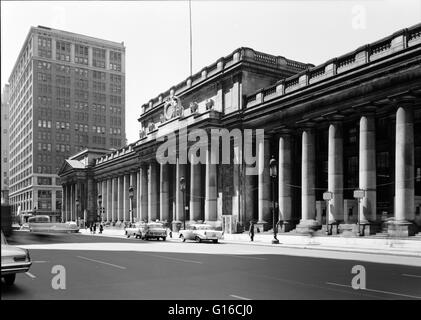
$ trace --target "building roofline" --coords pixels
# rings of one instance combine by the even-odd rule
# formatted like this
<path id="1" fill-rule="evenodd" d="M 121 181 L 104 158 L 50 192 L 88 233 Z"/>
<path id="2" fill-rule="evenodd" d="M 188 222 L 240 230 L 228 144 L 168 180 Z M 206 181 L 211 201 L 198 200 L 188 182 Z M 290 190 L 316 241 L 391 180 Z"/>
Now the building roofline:
<path id="1" fill-rule="evenodd" d="M 36 30 L 38 31 L 51 32 L 58 35 L 66 35 L 80 38 L 85 39 L 89 41 L 102 42 L 105 44 L 107 44 L 125 49 L 124 42 L 117 42 L 109 40 L 99 38 L 81 34 L 63 30 L 57 29 L 52 28 L 38 25 L 39 26 L 35 27 L 32 26 L 30 31 Z"/>
<path id="2" fill-rule="evenodd" d="M 11 72 L 8 79 L 8 82 L 11 83 L 11 77 L 15 71 L 16 67 L 25 47 L 26 47 L 27 43 L 29 39 L 35 31 L 51 32 L 52 33 L 59 36 L 60 34 L 80 38 L 88 41 L 101 42 L 105 45 L 114 46 L 118 47 L 124 51 L 125 51 L 124 41 L 120 43 L 108 40 L 93 37 L 80 34 L 62 30 L 47 27 L 43 26 L 36 26 L 38 27 L 31 26 L 29 31 L 25 39 L 17 57 Z M 33 46 L 32 49 L 33 51 Z"/>
<path id="3" fill-rule="evenodd" d="M 160 104 L 159 97 L 163 98 L 162 100 L 170 95 L 171 90 L 175 92 L 179 90 L 184 91 L 198 85 L 207 79 L 206 78 L 196 82 L 201 76 L 203 71 L 213 70 L 218 68 L 219 61 L 223 63 L 222 70 L 225 70 L 225 63 L 227 63 L 229 67 L 242 61 L 248 61 L 247 58 L 250 58 L 250 53 L 254 56 L 262 56 L 271 59 L 276 65 L 279 68 L 286 66 L 294 67 L 303 71 L 315 65 L 314 64 L 301 62 L 295 60 L 289 59 L 279 55 L 277 56 L 255 50 L 249 47 L 239 47 L 227 55 L 218 59 L 209 65 L 205 66 L 198 71 L 177 84 L 172 86 L 167 90 L 161 93 L 147 102 L 141 105 L 141 107 L 148 106 L 151 101 L 154 105 L 152 108 Z M 188 81 L 192 81 L 190 87 L 185 85 Z M 265 61 L 260 58 L 259 63 L 265 63 Z M 235 60 L 235 54 L 238 54 L 238 61 Z"/>

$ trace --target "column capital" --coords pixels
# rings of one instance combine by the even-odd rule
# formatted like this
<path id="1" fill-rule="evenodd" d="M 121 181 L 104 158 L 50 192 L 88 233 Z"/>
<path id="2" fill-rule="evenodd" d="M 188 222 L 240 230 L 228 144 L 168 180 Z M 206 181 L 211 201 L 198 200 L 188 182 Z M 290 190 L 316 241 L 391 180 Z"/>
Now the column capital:
<path id="1" fill-rule="evenodd" d="M 324 117 L 329 123 L 330 124 L 341 124 L 345 117 L 344 115 L 337 113 L 333 113 L 335 114 L 329 114 L 323 115 L 323 119 Z"/>
<path id="2" fill-rule="evenodd" d="M 388 99 L 393 105 L 396 108 L 402 107 L 413 106 L 414 105 L 416 100 L 416 96 L 408 92 L 407 93 L 394 95 L 393 96 L 389 96 Z"/>
<path id="3" fill-rule="evenodd" d="M 308 132 L 313 133 L 315 132 L 316 124 L 316 122 L 314 121 L 307 121 L 299 123 L 298 131 L 301 135 L 304 132 Z"/>
<path id="4" fill-rule="evenodd" d="M 290 135 L 294 132 L 294 128 L 286 126 L 287 125 L 284 125 L 277 127 L 272 130 L 271 131 L 275 137 L 285 136 L 289 136 Z"/>
<path id="5" fill-rule="evenodd" d="M 360 116 L 374 116 L 376 112 L 377 108 L 373 103 L 365 103 L 363 104 L 352 106 L 352 109 L 356 111 Z"/>

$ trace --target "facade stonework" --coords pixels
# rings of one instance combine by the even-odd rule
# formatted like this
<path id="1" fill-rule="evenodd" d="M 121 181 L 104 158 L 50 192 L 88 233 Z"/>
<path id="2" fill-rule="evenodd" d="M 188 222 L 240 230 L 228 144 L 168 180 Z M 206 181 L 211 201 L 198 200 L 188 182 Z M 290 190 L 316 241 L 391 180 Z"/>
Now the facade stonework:
<path id="1" fill-rule="evenodd" d="M 125 49 L 124 44 L 50 28 L 40 26 L 31 28 L 26 38 L 9 79 L 10 86 L 9 113 L 10 128 L 9 177 L 9 193 L 12 212 L 47 214 L 55 218 L 60 216 L 63 206 L 64 196 L 57 173 L 62 162 L 71 155 L 87 148 L 121 148 L 126 144 L 125 133 Z"/>
<path id="2" fill-rule="evenodd" d="M 100 155 L 98 150 L 87 150 L 67 160 L 59 171 L 64 190 L 70 190 L 70 200 L 74 189 L 76 172 L 83 172 L 92 182 L 91 206 L 87 203 L 88 220 L 119 222 L 159 219 L 175 226 L 185 221 L 189 223 L 203 221 L 229 232 L 241 232 L 247 229 L 252 219 L 261 230 L 270 230 L 276 221 L 280 232 L 308 233 L 308 231 L 355 234 L 359 228 L 364 236 L 386 231 L 392 235 L 413 235 L 420 230 L 421 220 L 421 70 L 421 25 L 417 25 L 316 66 L 262 53 L 246 48 L 238 49 L 141 106 L 139 140 L 122 149 Z M 212 129 L 240 130 L 253 129 L 255 139 L 260 128 L 264 130 L 263 140 L 242 138 L 240 146 L 230 136 L 230 164 L 222 163 L 222 154 L 211 147 Z M 184 132 L 192 133 L 196 129 L 201 129 L 209 139 L 204 148 L 204 162 L 198 164 L 184 161 L 188 150 L 197 147 L 196 142 L 184 138 Z M 158 149 L 169 136 L 177 142 L 176 163 L 158 163 L 156 156 Z M 257 160 L 256 174 L 248 174 L 251 165 L 246 161 L 246 150 L 251 148 Z M 71 200 L 62 213 L 64 220 L 77 219 Z M 272 180 L 269 168 L 271 157 L 277 160 L 277 176 Z M 133 211 L 127 204 L 130 186 L 133 186 Z M 355 189 L 362 189 L 365 195 L 359 202 L 354 197 Z M 332 198 L 328 203 L 323 199 L 326 191 L 331 192 Z M 180 188 L 180 177 L 185 180 L 185 190 Z"/>

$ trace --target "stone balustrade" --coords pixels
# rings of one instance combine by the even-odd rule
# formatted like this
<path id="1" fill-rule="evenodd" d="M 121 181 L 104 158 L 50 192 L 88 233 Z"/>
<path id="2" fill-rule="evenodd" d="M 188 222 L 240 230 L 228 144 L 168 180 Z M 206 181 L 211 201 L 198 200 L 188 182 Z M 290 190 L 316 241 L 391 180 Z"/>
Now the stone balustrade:
<path id="1" fill-rule="evenodd" d="M 95 164 L 100 164 L 108 161 L 122 156 L 134 152 L 133 145 L 131 144 L 129 145 L 124 147 L 120 149 L 114 151 L 95 159 Z"/>
<path id="2" fill-rule="evenodd" d="M 267 89 L 263 90 L 263 96 L 261 103 L 303 88 L 313 84 L 333 77 L 339 74 L 356 68 L 392 54 L 406 49 L 406 48 L 417 45 L 421 43 L 421 23 L 410 28 L 399 31 L 388 37 L 382 39 L 371 44 L 360 47 L 354 51 L 328 61 L 320 65 L 313 67 L 306 71 L 282 80 L 275 85 L 276 89 L 276 94 L 273 93 L 272 86 Z M 246 97 L 246 108 L 250 108 L 259 104 L 257 99 L 263 89 L 260 89 L 253 94 Z M 267 55 L 263 56 L 257 52 L 256 59 L 273 62 L 273 57 Z M 293 61 L 287 60 L 286 65 L 295 65 Z M 302 67 L 302 64 L 298 64 L 297 67 Z"/>
<path id="3" fill-rule="evenodd" d="M 192 87 L 200 84 L 209 78 L 221 73 L 240 61 L 249 61 L 267 65 L 273 67 L 281 68 L 286 66 L 294 68 L 298 71 L 304 70 L 313 65 L 306 64 L 296 61 L 287 59 L 281 56 L 275 56 L 256 51 L 250 48 L 239 48 L 229 55 L 221 58 L 212 64 L 206 67 L 172 88 L 175 91 L 168 90 L 162 93 L 157 97 L 142 105 L 141 108 L 140 116 L 143 116 L 144 114 L 161 106 L 165 100 L 173 95 L 180 95 Z"/>

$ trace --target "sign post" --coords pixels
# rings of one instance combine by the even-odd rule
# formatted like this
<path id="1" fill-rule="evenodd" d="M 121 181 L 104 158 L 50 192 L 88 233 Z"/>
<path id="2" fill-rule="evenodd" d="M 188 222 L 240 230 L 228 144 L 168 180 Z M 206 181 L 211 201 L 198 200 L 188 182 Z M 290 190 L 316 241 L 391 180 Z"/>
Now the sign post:
<path id="1" fill-rule="evenodd" d="M 329 191 L 327 191 L 323 193 L 323 198 L 326 202 L 326 235 L 331 235 L 331 231 L 329 229 L 329 214 L 328 212 L 330 200 L 333 198 L 333 193 Z"/>
<path id="2" fill-rule="evenodd" d="M 365 197 L 365 190 L 361 189 L 357 189 L 355 190 L 354 191 L 354 199 L 355 197 L 358 201 L 358 236 L 361 236 L 360 223 L 360 203 L 361 199 Z"/>

